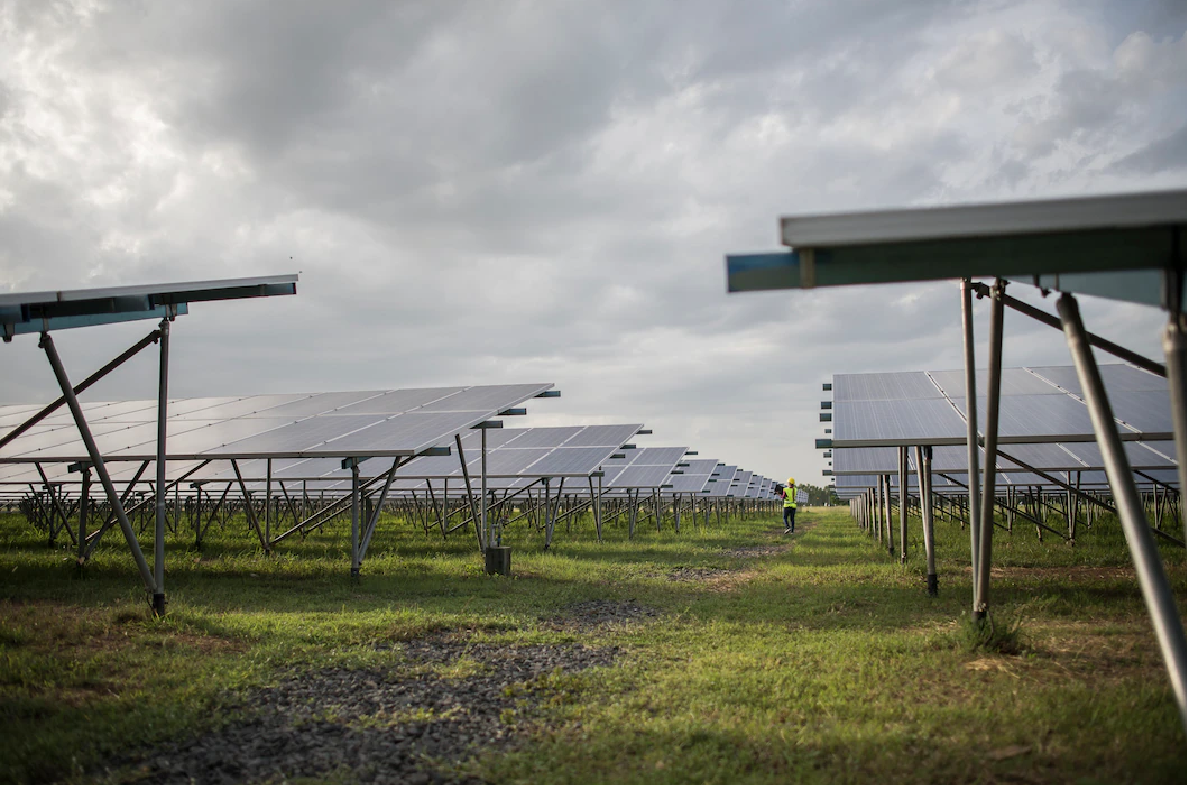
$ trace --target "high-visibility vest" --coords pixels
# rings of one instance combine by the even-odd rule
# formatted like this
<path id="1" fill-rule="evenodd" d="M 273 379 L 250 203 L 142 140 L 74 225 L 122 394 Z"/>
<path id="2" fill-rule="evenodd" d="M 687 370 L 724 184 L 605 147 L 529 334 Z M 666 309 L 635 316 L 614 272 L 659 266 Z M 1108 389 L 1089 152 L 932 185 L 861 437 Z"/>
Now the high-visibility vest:
<path id="1" fill-rule="evenodd" d="M 784 489 L 784 507 L 796 508 L 796 504 L 795 500 L 796 490 L 795 486 L 786 486 Z"/>

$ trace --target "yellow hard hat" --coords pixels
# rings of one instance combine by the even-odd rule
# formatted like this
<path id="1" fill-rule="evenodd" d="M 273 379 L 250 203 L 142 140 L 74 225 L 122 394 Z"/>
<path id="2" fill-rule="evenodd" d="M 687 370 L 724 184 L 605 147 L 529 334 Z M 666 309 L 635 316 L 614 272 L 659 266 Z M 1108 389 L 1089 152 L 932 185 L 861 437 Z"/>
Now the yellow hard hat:
<path id="1" fill-rule="evenodd" d="M 789 477 L 787 481 L 788 486 L 789 485 L 794 485 L 795 483 L 794 478 Z"/>

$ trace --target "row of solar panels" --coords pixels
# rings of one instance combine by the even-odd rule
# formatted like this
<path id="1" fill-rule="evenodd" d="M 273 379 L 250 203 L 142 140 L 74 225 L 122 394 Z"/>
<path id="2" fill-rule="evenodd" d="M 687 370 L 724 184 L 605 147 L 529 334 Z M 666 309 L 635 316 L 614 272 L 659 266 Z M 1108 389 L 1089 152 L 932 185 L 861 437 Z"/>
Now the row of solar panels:
<path id="1" fill-rule="evenodd" d="M 251 491 L 270 478 L 278 482 L 300 481 L 303 488 L 316 491 L 349 489 L 351 473 L 342 463 L 344 457 L 361 459 L 362 476 L 373 477 L 388 470 L 387 458 L 414 458 L 398 471 L 395 492 L 425 489 L 436 479 L 444 492 L 452 479 L 459 493 L 468 474 L 475 482 L 481 473 L 481 433 L 472 428 L 497 416 L 523 413 L 517 406 L 530 398 L 550 395 L 551 384 L 391 389 L 383 391 L 200 398 L 171 401 L 168 408 L 167 478 L 192 483 L 245 483 Z M 486 429 L 488 488 L 507 489 L 524 487 L 545 478 L 596 478 L 601 490 L 613 493 L 630 488 L 661 488 L 664 492 L 766 498 L 773 496 L 774 482 L 711 460 L 686 460 L 687 448 L 636 448 L 628 442 L 642 430 L 639 423 L 526 429 Z M 0 487 L 79 482 L 69 465 L 87 460 L 87 453 L 70 413 L 57 410 L 0 448 Z M 99 449 L 117 483 L 154 475 L 140 467 L 156 455 L 156 401 L 116 401 L 84 404 L 84 412 Z M 0 405 L 0 439 L 28 420 L 41 406 Z"/>
<path id="2" fill-rule="evenodd" d="M 878 475 L 898 475 L 898 446 L 932 446 L 934 474 L 953 475 L 956 484 L 937 476 L 936 488 L 948 486 L 959 492 L 968 475 L 965 374 L 963 370 L 835 375 L 830 386 L 834 400 L 823 405 L 822 420 L 831 423 L 832 438 L 818 441 L 818 446 L 831 449 L 831 474 L 836 477 L 838 495 L 845 496 L 872 486 Z M 1107 488 L 1101 455 L 1074 366 L 1003 368 L 999 426 L 999 450 L 995 464 L 1004 485 L 1043 486 L 1056 484 L 1052 479 L 1086 488 Z M 1141 482 L 1178 485 L 1168 389 L 1166 379 L 1122 363 L 1099 366 L 1131 465 Z M 985 411 L 985 371 L 979 371 L 978 411 Z M 916 469 L 913 452 L 908 453 L 912 472 Z M 986 465 L 987 457 L 981 449 L 981 467 Z"/>

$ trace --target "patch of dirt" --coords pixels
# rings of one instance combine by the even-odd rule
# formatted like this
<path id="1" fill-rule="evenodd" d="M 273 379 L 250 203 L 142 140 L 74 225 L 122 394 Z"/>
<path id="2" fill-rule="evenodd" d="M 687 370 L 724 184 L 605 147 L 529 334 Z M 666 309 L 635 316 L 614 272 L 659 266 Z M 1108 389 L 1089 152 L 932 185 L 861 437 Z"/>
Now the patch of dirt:
<path id="1" fill-rule="evenodd" d="M 21 631 L 22 645 L 34 650 L 62 657 L 87 658 L 103 651 L 118 652 L 136 648 L 182 648 L 209 653 L 240 651 L 245 648 L 242 641 L 194 632 L 160 629 L 144 624 L 150 619 L 147 605 L 143 609 L 123 606 L 86 608 L 47 601 L 0 600 L 0 627 Z"/>
<path id="2" fill-rule="evenodd" d="M 758 574 L 756 570 L 750 569 L 744 570 L 730 571 L 720 576 L 708 580 L 706 584 L 709 589 L 716 592 L 727 592 L 736 590 L 747 584 Z"/>
<path id="3" fill-rule="evenodd" d="M 1165 673 L 1155 640 L 1146 623 L 1126 623 L 1108 631 L 1101 630 L 1100 623 L 1023 622 L 1022 632 L 1026 650 L 1025 656 L 1005 656 L 983 655 L 964 664 L 968 671 L 986 674 L 1002 674 L 1021 681 L 1049 684 L 1062 680 L 1101 685 L 1142 678 L 1155 682 L 1165 679 Z"/>
<path id="4" fill-rule="evenodd" d="M 1066 567 L 991 567 L 991 578 L 1009 578 L 1066 580 L 1092 582 L 1104 580 L 1137 580 L 1132 567 L 1064 566 Z M 961 571 L 966 574 L 971 574 L 971 566 L 965 566 Z"/>
<path id="5" fill-rule="evenodd" d="M 694 581 L 718 579 L 738 571 L 722 568 L 705 567 L 701 568 L 691 567 L 681 567 L 668 572 L 664 577 L 671 581 Z"/>
<path id="6" fill-rule="evenodd" d="M 683 578 L 672 578 L 676 580 L 705 580 L 711 590 L 724 592 L 735 590 L 752 580 L 758 574 L 754 567 L 748 567 L 736 569 L 714 568 L 701 568 L 702 576 Z M 755 559 L 774 556 L 787 552 L 795 546 L 794 535 L 788 535 L 780 528 L 770 530 L 767 534 L 772 543 L 719 551 L 720 556 L 737 559 Z M 805 532 L 815 527 L 816 523 L 804 523 L 797 530 L 797 534 Z M 682 568 L 687 571 L 695 568 Z"/>
<path id="7" fill-rule="evenodd" d="M 1151 681 L 1166 678 L 1158 647 L 1147 622 L 1123 626 L 1110 634 L 1103 633 L 1097 625 L 1079 623 L 1047 624 L 1029 629 L 1024 625 L 1033 658 L 1053 665 L 1070 677 L 1098 682 L 1133 678 L 1136 674 L 1147 673 Z"/>
<path id="8" fill-rule="evenodd" d="M 794 544 L 790 542 L 785 543 L 745 547 L 720 551 L 720 555 L 728 558 L 747 559 L 757 558 L 771 556 L 788 551 Z"/>
<path id="9" fill-rule="evenodd" d="M 1005 673 L 1012 676 L 1016 676 L 1015 672 L 1009 663 L 1003 658 L 984 657 L 971 661 L 965 664 L 965 668 L 969 670 L 985 672 L 990 671 L 997 671 Z"/>
<path id="10" fill-rule="evenodd" d="M 557 630 L 568 630 L 582 632 L 591 632 L 631 626 L 646 623 L 657 618 L 662 614 L 660 610 L 631 601 L 593 600 L 570 606 L 556 616 L 542 619 L 546 628 Z"/>
<path id="11" fill-rule="evenodd" d="M 117 769 L 116 781 L 162 784 L 263 782 L 332 775 L 367 783 L 473 783 L 479 781 L 442 770 L 439 765 L 464 761 L 477 751 L 496 752 L 512 749 L 536 720 L 540 704 L 547 699 L 564 699 L 566 689 L 553 677 L 614 664 L 619 648 L 578 645 L 511 645 L 469 642 L 455 635 L 436 635 L 399 644 L 379 646 L 396 654 L 393 668 L 356 670 L 333 668 L 292 674 L 273 687 L 255 690 L 229 701 L 224 711 L 246 717 L 210 734 L 111 761 L 107 770 Z"/>

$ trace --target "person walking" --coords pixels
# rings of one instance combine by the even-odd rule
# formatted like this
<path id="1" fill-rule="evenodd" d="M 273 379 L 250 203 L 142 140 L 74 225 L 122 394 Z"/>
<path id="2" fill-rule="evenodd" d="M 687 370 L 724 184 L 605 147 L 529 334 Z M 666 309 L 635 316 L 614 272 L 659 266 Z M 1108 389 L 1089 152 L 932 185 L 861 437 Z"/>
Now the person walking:
<path id="1" fill-rule="evenodd" d="M 793 533 L 794 529 L 796 506 L 796 487 L 794 478 L 788 478 L 787 484 L 783 489 L 784 500 L 783 515 L 785 527 L 785 533 Z"/>

